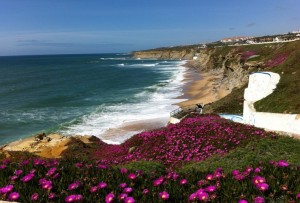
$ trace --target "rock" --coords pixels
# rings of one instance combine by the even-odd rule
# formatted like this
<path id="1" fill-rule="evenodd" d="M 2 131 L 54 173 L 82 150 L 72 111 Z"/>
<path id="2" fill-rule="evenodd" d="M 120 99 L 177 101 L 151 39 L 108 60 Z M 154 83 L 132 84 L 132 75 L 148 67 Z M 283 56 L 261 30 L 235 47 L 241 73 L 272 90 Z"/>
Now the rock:
<path id="1" fill-rule="evenodd" d="M 34 136 L 35 140 L 35 141 L 39 141 L 44 139 L 46 136 L 46 134 L 45 133 L 42 133 L 38 134 Z"/>

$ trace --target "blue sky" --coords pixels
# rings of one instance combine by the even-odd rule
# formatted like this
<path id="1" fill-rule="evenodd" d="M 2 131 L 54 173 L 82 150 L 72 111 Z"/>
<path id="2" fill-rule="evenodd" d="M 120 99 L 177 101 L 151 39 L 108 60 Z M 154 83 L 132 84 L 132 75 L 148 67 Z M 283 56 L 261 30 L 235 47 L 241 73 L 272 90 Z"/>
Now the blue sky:
<path id="1" fill-rule="evenodd" d="M 224 37 L 237 36 L 257 36 L 289 32 L 295 30 L 300 30 L 300 0 L 253 0 L 249 1 L 239 0 L 132 0 L 11 0 L 0 0 L 0 55 L 61 54 L 130 52 L 130 51 L 167 46 L 201 43 L 216 41 Z"/>

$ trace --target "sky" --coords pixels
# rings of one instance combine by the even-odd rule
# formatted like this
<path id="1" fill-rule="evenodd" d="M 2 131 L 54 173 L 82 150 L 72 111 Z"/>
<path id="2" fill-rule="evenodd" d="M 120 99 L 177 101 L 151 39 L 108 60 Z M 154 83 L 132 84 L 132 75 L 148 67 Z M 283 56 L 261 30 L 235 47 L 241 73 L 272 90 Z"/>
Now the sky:
<path id="1" fill-rule="evenodd" d="M 68 54 L 103 53 L 125 53 L 133 51 L 161 47 L 213 42 L 226 37 L 241 36 L 258 36 L 285 33 L 296 30 L 300 30 L 300 0 L 218 0 L 0 0 L 0 56 L 13 55 Z"/>

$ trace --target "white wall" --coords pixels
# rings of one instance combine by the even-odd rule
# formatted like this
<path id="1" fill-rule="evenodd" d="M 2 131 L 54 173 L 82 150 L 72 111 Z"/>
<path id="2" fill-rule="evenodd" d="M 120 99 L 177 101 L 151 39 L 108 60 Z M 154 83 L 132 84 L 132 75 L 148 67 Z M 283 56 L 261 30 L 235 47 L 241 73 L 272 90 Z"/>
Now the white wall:
<path id="1" fill-rule="evenodd" d="M 270 130 L 287 132 L 289 133 L 300 134 L 300 114 L 285 114 L 262 112 L 256 112 L 254 105 L 255 102 L 264 98 L 272 93 L 276 87 L 281 77 L 278 74 L 270 72 L 260 72 L 249 75 L 249 79 L 248 88 L 245 89 L 244 96 L 245 101 L 244 102 L 243 115 L 244 123 L 247 124 L 253 125 L 257 127 L 264 128 Z"/>

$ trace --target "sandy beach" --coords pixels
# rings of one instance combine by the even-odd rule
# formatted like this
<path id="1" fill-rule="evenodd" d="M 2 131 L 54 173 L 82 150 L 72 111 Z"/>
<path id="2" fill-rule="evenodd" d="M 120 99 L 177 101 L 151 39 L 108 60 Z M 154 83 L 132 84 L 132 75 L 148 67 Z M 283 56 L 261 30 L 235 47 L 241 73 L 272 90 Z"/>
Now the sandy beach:
<path id="1" fill-rule="evenodd" d="M 217 86 L 218 82 L 221 78 L 221 74 L 212 72 L 200 72 L 197 70 L 188 68 L 184 76 L 183 84 L 183 95 L 178 99 L 185 99 L 185 101 L 173 105 L 183 106 L 194 105 L 198 103 L 203 103 L 205 104 L 213 102 L 230 93 Z M 37 140 L 34 136 L 30 137 L 10 143 L 2 147 L 1 151 L 27 151 L 46 158 L 51 158 L 60 157 L 63 151 L 68 147 L 68 143 L 71 141 L 71 137 L 59 135 L 60 134 L 49 134 L 45 139 Z M 143 131 L 147 131 L 166 126 L 169 120 L 169 117 L 162 117 L 160 118 L 127 122 L 123 123 L 120 127 L 108 129 L 101 137 L 102 140 L 110 144 L 120 144 L 133 135 Z M 88 136 L 74 136 L 84 142 L 89 143 Z"/>

